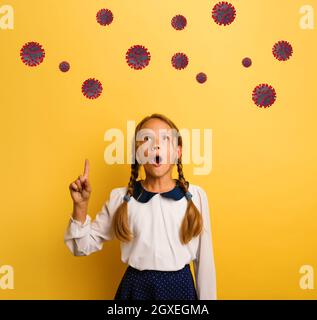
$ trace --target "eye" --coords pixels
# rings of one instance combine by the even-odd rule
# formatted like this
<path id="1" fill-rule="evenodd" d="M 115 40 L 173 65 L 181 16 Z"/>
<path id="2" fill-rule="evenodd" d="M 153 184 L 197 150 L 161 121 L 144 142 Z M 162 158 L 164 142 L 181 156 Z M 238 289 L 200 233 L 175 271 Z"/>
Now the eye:
<path id="1" fill-rule="evenodd" d="M 167 135 L 163 135 L 162 138 L 164 140 L 168 140 L 171 138 Z"/>
<path id="2" fill-rule="evenodd" d="M 148 135 L 145 135 L 143 138 L 144 141 L 148 141 L 152 138 Z"/>

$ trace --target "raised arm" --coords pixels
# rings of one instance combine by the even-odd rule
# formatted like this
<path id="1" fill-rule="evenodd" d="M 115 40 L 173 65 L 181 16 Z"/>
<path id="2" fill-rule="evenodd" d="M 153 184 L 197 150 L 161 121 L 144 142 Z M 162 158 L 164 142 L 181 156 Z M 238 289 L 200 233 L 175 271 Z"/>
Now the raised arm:
<path id="1" fill-rule="evenodd" d="M 87 214 L 88 203 L 91 192 L 91 187 L 89 181 L 89 163 L 87 159 L 85 161 L 84 173 L 81 175 L 73 182 L 69 186 L 70 193 L 73 200 L 73 210 L 64 237 L 64 242 L 71 252 L 76 256 L 88 255 L 94 252 L 102 249 L 103 241 L 114 239 L 111 228 L 112 218 L 115 212 L 116 208 L 120 205 L 123 200 L 120 193 L 120 188 L 116 188 L 111 191 L 110 196 L 104 203 L 100 211 L 98 212 L 94 221 L 92 221 L 91 216 Z"/>
<path id="2" fill-rule="evenodd" d="M 210 222 L 210 215 L 209 210 L 208 199 L 205 191 L 201 187 L 198 190 L 201 206 L 201 213 L 203 217 L 203 221 L 204 225 L 202 232 L 199 236 L 199 243 L 198 247 L 197 256 L 194 262 L 194 267 L 198 298 L 200 300 L 217 300 L 216 279 L 216 275 L 212 237 Z"/>

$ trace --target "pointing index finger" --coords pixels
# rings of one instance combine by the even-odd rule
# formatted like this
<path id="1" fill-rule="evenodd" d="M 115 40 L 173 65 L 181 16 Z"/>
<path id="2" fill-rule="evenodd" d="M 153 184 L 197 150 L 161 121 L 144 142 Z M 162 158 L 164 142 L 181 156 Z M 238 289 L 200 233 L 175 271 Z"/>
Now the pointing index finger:
<path id="1" fill-rule="evenodd" d="M 89 172 L 89 163 L 88 159 L 85 159 L 84 175 L 85 178 L 88 178 Z"/>

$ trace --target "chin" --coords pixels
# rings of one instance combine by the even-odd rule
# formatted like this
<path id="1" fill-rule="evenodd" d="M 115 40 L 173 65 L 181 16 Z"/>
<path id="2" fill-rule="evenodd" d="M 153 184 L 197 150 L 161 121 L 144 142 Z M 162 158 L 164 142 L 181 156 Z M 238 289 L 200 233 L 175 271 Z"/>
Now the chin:
<path id="1" fill-rule="evenodd" d="M 157 177 L 157 178 L 161 177 L 165 175 L 169 172 L 170 168 L 163 165 L 163 166 L 157 168 L 153 167 L 147 168 L 146 169 L 147 174 L 151 175 L 153 177 Z"/>

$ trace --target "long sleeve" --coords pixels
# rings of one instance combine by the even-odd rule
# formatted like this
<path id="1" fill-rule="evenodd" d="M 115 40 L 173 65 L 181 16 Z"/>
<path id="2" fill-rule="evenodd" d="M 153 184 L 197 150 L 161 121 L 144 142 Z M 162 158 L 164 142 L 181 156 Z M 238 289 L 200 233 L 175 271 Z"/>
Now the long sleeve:
<path id="1" fill-rule="evenodd" d="M 91 216 L 87 214 L 85 222 L 82 223 L 70 217 L 68 225 L 64 235 L 64 242 L 74 256 L 85 256 L 102 249 L 104 240 L 111 241 L 114 237 L 111 227 L 112 219 L 116 209 L 120 205 L 123 200 L 119 188 L 116 188 L 111 191 L 110 196 L 104 203 L 101 209 L 97 214 L 95 220 L 92 221 Z"/>
<path id="2" fill-rule="evenodd" d="M 208 200 L 206 193 L 202 188 L 198 188 L 198 190 L 201 206 L 201 213 L 203 218 L 203 222 L 204 226 L 202 232 L 199 236 L 199 243 L 198 247 L 197 256 L 194 262 L 194 267 L 198 298 L 200 300 L 217 300 L 216 283 L 216 274 L 214 256 L 212 240 L 212 236 L 210 224 L 210 218 Z"/>

